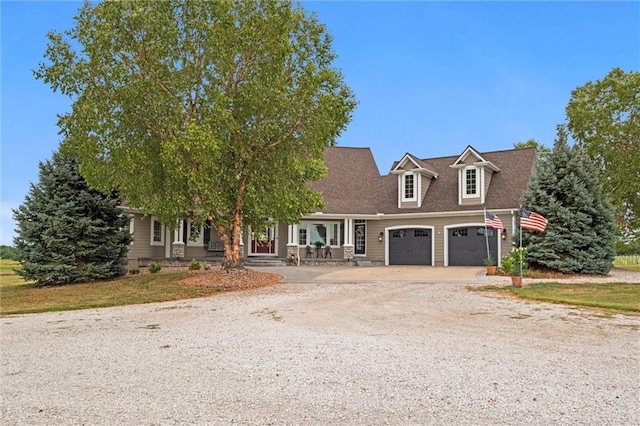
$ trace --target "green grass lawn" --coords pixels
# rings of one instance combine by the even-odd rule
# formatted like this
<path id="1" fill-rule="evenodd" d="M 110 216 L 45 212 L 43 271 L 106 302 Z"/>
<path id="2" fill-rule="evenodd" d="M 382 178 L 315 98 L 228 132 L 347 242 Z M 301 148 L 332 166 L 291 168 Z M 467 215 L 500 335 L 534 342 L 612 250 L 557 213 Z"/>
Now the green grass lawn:
<path id="1" fill-rule="evenodd" d="M 0 282 L 0 315 L 72 310 L 178 300 L 192 298 L 203 297 L 218 293 L 220 289 L 212 287 L 201 287 L 180 285 L 180 280 L 187 276 L 188 272 L 175 272 L 129 276 L 107 281 L 89 283 L 39 287 L 25 282 L 12 271 L 18 266 L 15 262 L 0 260 L 0 270 L 2 274 Z"/>
<path id="2" fill-rule="evenodd" d="M 25 284 L 25 281 L 15 273 L 15 269 L 19 268 L 19 263 L 15 261 L 11 260 L 4 259 L 0 259 L 0 287 L 10 286 L 21 285 Z"/>
<path id="3" fill-rule="evenodd" d="M 640 284 L 635 283 L 597 283 L 569 284 L 554 282 L 547 282 L 543 283 L 535 283 L 521 288 L 488 286 L 477 289 L 483 291 L 509 292 L 523 299 L 534 300 L 571 305 L 591 307 L 627 312 L 640 312 Z"/>

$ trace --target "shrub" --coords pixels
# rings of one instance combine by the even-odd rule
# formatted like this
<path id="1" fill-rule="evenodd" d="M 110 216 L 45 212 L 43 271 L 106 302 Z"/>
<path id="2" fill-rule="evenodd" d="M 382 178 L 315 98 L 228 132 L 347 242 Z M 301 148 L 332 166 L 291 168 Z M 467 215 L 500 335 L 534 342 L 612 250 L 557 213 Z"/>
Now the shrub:
<path id="1" fill-rule="evenodd" d="M 149 269 L 150 273 L 155 273 L 159 272 L 162 268 L 162 264 L 157 262 L 152 262 L 154 263 L 149 264 Z"/>
<path id="2" fill-rule="evenodd" d="M 200 270 L 201 266 L 199 261 L 196 259 L 192 259 L 189 265 L 189 269 L 192 270 Z"/>
<path id="3" fill-rule="evenodd" d="M 527 248 L 523 247 L 524 248 L 516 248 L 512 250 L 506 255 L 502 258 L 502 269 L 506 274 L 511 275 L 520 275 L 520 261 L 522 258 L 522 274 L 526 273 L 527 267 Z"/>
<path id="4" fill-rule="evenodd" d="M 211 268 L 209 264 L 205 264 L 204 266 L 204 270 L 208 271 Z"/>
<path id="5" fill-rule="evenodd" d="M 128 270 L 131 275 L 136 275 L 140 273 L 140 272 L 139 268 L 132 268 Z"/>

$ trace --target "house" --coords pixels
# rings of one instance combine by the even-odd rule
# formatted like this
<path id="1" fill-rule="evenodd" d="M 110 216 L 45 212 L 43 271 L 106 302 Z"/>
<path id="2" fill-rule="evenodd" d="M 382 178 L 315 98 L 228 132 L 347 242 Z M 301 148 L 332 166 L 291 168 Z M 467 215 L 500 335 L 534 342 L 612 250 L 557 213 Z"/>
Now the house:
<path id="1" fill-rule="evenodd" d="M 393 164 L 388 174 L 380 175 L 370 148 L 328 147 L 325 151 L 325 161 L 329 171 L 326 178 L 310 185 L 323 194 L 327 208 L 302 217 L 296 225 L 275 224 L 263 230 L 245 230 L 241 244 L 242 255 L 246 257 L 262 257 L 287 258 L 293 253 L 303 261 L 319 261 L 318 257 L 331 256 L 331 261 L 370 261 L 377 264 L 392 265 L 479 266 L 487 255 L 487 247 L 494 258 L 498 260 L 510 250 L 521 198 L 535 169 L 536 153 L 534 148 L 516 149 L 481 153 L 469 145 L 462 153 L 456 156 L 422 159 L 408 153 Z M 222 255 L 222 246 L 210 228 L 196 229 L 187 221 L 173 231 L 152 216 L 144 216 L 134 208 L 122 207 L 132 216 L 131 229 L 134 239 L 129 251 L 130 265 L 136 265 L 152 259 L 191 258 L 205 259 Z M 502 232 L 484 226 L 484 209 L 499 216 L 505 228 Z"/>

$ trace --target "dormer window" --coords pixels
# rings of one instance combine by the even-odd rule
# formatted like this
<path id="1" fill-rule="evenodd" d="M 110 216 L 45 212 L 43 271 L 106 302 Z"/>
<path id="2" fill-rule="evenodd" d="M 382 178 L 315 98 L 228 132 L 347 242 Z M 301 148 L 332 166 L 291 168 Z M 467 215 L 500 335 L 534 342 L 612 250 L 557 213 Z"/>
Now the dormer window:
<path id="1" fill-rule="evenodd" d="M 464 170 L 464 178 L 463 187 L 465 188 L 463 196 L 466 197 L 477 197 L 479 193 L 479 188 L 478 169 L 475 167 L 469 167 Z"/>
<path id="2" fill-rule="evenodd" d="M 395 162 L 390 173 L 397 175 L 397 181 L 398 189 L 397 194 L 398 208 L 420 208 L 428 191 L 432 179 L 437 179 L 438 176 L 433 167 L 424 161 L 418 159 L 407 153 L 400 162 Z"/>
<path id="3" fill-rule="evenodd" d="M 498 167 L 470 146 L 469 145 L 450 167 L 458 170 L 458 205 L 480 205 L 485 203 L 485 199 L 490 186 L 493 175 L 501 170 Z"/>
<path id="4" fill-rule="evenodd" d="M 402 201 L 417 201 L 416 194 L 416 187 L 415 189 L 416 182 L 414 173 L 404 173 L 402 181 Z"/>

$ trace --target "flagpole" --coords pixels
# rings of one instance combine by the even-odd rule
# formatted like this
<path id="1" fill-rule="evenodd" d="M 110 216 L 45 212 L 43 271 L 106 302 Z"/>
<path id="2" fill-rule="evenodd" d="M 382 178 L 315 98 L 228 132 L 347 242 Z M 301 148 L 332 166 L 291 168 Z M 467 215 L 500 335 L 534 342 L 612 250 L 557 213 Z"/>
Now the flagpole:
<path id="1" fill-rule="evenodd" d="M 519 224 L 520 234 L 519 238 L 520 242 L 519 252 L 520 266 L 520 276 L 522 282 L 523 273 L 522 269 L 522 225 L 521 227 L 522 220 L 522 216 L 521 209 L 518 214 L 519 214 Z"/>
<path id="2" fill-rule="evenodd" d="M 486 208 L 484 208 L 484 218 L 483 216 L 485 227 L 485 237 L 487 253 L 487 258 L 491 257 L 490 256 L 489 247 L 488 237 L 487 224 L 486 225 L 487 219 L 486 212 Z"/>

